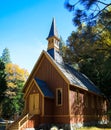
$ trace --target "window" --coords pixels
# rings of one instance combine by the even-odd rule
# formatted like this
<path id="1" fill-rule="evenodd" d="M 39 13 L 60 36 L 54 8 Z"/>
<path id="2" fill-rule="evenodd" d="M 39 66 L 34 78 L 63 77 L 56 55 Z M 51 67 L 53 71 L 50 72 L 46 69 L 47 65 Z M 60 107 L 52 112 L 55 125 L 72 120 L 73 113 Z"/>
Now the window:
<path id="1" fill-rule="evenodd" d="M 94 96 L 92 94 L 91 99 L 91 105 L 93 109 L 94 107 Z"/>
<path id="2" fill-rule="evenodd" d="M 62 105 L 62 88 L 57 88 L 56 93 L 56 104 L 59 105 L 57 106 Z"/>
<path id="3" fill-rule="evenodd" d="M 75 95 L 75 101 L 78 106 L 80 102 L 80 98 L 79 100 L 80 96 L 79 98 L 79 92 L 80 91 L 76 90 Z"/>
<path id="4" fill-rule="evenodd" d="M 87 93 L 84 94 L 85 98 L 84 96 L 85 102 L 85 107 L 88 107 L 88 97 Z"/>

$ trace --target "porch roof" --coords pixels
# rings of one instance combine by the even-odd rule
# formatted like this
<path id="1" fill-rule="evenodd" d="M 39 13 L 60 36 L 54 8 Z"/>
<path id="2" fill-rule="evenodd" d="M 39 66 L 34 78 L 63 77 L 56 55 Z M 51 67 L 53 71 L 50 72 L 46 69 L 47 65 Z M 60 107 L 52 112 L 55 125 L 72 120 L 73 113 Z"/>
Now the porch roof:
<path id="1" fill-rule="evenodd" d="M 41 80 L 37 78 L 35 78 L 35 80 L 38 85 L 38 86 L 46 98 L 47 97 L 54 98 L 54 96 L 52 92 L 45 81 Z"/>

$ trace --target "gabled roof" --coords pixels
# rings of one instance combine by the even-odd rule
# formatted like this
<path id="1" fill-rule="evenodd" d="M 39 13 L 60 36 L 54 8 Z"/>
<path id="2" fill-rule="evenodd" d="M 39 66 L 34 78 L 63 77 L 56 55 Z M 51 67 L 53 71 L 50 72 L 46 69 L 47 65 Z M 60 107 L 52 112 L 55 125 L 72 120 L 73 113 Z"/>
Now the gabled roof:
<path id="1" fill-rule="evenodd" d="M 58 32 L 57 31 L 55 19 L 53 18 L 50 30 L 49 34 L 47 38 L 47 39 L 54 36 L 57 38 L 58 38 Z"/>
<path id="2" fill-rule="evenodd" d="M 46 82 L 37 78 L 35 78 L 35 80 L 38 85 L 38 86 L 46 98 L 47 97 L 54 98 L 54 96 L 52 92 L 49 88 Z"/>
<path id="3" fill-rule="evenodd" d="M 61 76 L 62 77 L 63 77 L 65 81 L 69 84 L 69 80 L 67 78 L 64 74 L 60 72 L 60 70 L 56 64 L 55 60 L 51 57 L 49 53 L 43 50 L 35 64 L 26 82 L 24 86 L 23 91 L 24 93 L 27 89 L 27 87 L 33 78 L 34 80 L 36 76 L 35 77 L 36 73 L 37 68 L 38 70 L 38 66 L 39 66 L 41 62 L 44 57 L 48 59 L 51 63 L 53 66 L 54 67 L 55 67 L 58 72 Z"/>
<path id="4" fill-rule="evenodd" d="M 79 87 L 79 88 L 87 90 L 97 94 L 101 94 L 100 90 L 87 78 L 89 77 L 86 77 L 86 76 L 75 69 L 68 64 L 65 64 L 63 61 L 62 56 L 58 53 L 60 52 L 55 51 L 54 56 L 55 54 L 55 59 L 52 58 L 54 57 L 51 57 L 51 56 L 48 52 L 46 53 L 50 56 L 53 61 L 54 59 L 54 61 L 57 66 L 69 81 L 71 85 L 73 85 Z"/>
<path id="5" fill-rule="evenodd" d="M 44 56 L 52 63 L 53 67 L 55 67 L 57 70 L 69 85 L 72 85 L 87 91 L 89 91 L 98 95 L 102 95 L 102 94 L 98 88 L 83 74 L 73 68 L 69 65 L 64 63 L 61 55 L 56 51 L 55 51 L 54 55 L 56 55 L 55 58 L 56 56 L 55 60 L 48 52 L 44 51 L 42 51 L 42 52 L 32 71 L 24 87 L 23 91 L 25 91 L 26 87 L 29 82 L 31 78 L 35 78 L 35 82 L 36 80 L 36 82 L 40 88 L 44 95 L 44 96 L 49 97 L 53 97 L 53 94 L 47 85 L 45 81 L 38 79 L 34 77 L 35 73 L 34 75 L 36 69 L 43 57 Z"/>

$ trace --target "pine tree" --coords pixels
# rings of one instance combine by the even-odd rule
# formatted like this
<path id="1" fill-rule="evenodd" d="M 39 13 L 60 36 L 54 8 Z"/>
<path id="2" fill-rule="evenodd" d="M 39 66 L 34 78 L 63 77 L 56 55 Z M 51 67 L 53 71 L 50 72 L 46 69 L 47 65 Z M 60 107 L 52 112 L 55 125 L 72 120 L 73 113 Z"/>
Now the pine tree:
<path id="1" fill-rule="evenodd" d="M 9 118 L 15 114 L 13 113 L 19 113 L 20 115 L 23 109 L 24 103 L 23 98 L 23 94 L 22 90 L 25 82 L 27 80 L 28 76 L 29 75 L 27 70 L 23 69 L 21 69 L 18 65 L 11 63 L 9 63 L 5 65 L 6 78 L 7 84 L 7 89 L 5 93 L 6 95 L 6 97 L 3 103 L 2 108 L 2 116 L 5 118 Z"/>
<path id="2" fill-rule="evenodd" d="M 5 66 L 3 62 L 2 62 L 0 58 L 0 104 L 1 104 L 5 96 L 5 93 L 4 93 L 7 88 L 6 81 L 5 76 L 6 78 L 5 70 Z"/>
<path id="3" fill-rule="evenodd" d="M 10 63 L 11 63 L 10 54 L 8 47 L 7 49 L 6 47 L 3 51 L 1 58 L 2 60 L 5 64 Z"/>
<path id="4" fill-rule="evenodd" d="M 65 46 L 65 44 L 61 36 L 60 36 L 59 49 L 60 55 L 63 55 L 63 46 Z"/>

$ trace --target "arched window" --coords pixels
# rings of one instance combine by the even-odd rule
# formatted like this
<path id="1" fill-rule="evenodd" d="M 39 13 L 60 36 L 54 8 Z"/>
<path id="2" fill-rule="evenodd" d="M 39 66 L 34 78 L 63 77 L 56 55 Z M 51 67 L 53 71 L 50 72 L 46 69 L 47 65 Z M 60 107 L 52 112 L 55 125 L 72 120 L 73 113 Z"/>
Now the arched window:
<path id="1" fill-rule="evenodd" d="M 56 93 L 56 104 L 59 105 L 57 106 L 62 105 L 62 88 L 57 88 Z"/>

